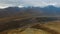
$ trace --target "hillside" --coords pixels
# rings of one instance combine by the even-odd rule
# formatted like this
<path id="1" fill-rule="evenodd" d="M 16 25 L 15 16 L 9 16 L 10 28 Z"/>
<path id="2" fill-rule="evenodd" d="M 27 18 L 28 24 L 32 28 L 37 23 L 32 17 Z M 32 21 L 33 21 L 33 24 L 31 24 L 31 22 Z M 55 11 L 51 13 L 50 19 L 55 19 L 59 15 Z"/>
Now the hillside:
<path id="1" fill-rule="evenodd" d="M 32 26 L 25 28 L 26 27 L 21 28 L 11 29 L 13 30 L 8 30 L 1 32 L 0 33 L 1 34 L 60 34 L 60 21 L 51 21 L 53 22 L 49 22 L 44 24 L 39 24 L 33 25 L 32 23 Z"/>

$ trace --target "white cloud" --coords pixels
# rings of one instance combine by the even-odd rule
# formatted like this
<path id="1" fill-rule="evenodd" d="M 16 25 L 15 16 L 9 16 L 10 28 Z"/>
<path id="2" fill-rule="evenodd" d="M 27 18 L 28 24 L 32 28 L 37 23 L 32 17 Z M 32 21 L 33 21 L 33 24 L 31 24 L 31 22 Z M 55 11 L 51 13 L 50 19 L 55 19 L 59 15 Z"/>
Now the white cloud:
<path id="1" fill-rule="evenodd" d="M 20 6 L 22 5 L 18 6 L 18 7 L 23 8 L 25 6 Z"/>
<path id="2" fill-rule="evenodd" d="M 60 4 L 60 0 L 22 0 L 21 3 L 21 4 L 26 5 L 38 6 L 44 7 L 45 6 L 49 5 L 60 6 L 59 2 Z"/>
<path id="3" fill-rule="evenodd" d="M 21 7 L 26 6 L 39 6 L 43 7 L 49 5 L 60 6 L 60 0 L 0 0 L 0 7 L 1 5 L 0 9 L 1 7 L 12 6 L 17 6 Z"/>

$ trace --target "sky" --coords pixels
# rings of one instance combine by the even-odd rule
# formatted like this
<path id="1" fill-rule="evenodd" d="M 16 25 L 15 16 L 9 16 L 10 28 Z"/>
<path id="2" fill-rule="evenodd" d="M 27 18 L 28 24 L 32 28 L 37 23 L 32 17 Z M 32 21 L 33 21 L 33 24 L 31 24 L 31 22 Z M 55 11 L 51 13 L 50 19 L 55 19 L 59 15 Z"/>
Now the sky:
<path id="1" fill-rule="evenodd" d="M 0 0 L 0 8 L 2 8 L 11 7 L 9 6 L 13 7 L 17 6 L 21 8 L 25 6 L 29 6 L 40 7 L 44 7 L 50 5 L 57 6 L 55 7 L 60 7 L 60 0 Z"/>

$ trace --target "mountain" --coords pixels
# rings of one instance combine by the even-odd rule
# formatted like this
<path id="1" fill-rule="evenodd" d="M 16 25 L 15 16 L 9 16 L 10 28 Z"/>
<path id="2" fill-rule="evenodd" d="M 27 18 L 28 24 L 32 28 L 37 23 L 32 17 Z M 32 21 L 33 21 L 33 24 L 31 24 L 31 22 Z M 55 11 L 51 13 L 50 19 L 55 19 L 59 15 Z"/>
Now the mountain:
<path id="1" fill-rule="evenodd" d="M 45 7 L 44 8 L 38 7 L 25 7 L 21 8 L 17 7 L 9 7 L 4 9 L 0 9 L 0 18 L 5 17 L 18 16 L 22 16 L 26 15 L 30 16 L 28 15 L 35 16 L 60 16 L 60 7 L 58 8 L 59 7 L 55 7 L 51 5 Z"/>
<path id="2" fill-rule="evenodd" d="M 60 17 L 58 18 L 57 17 L 42 17 L 42 16 L 60 16 L 60 12 L 59 11 L 60 11 L 60 8 L 54 7 L 55 6 L 50 5 L 43 8 L 40 7 L 23 7 L 23 8 L 19 8 L 19 7 L 9 7 L 4 9 L 0 9 L 0 32 L 2 32 L 2 34 L 4 34 L 4 32 L 6 32 L 7 33 L 11 31 L 6 32 L 7 30 L 11 30 L 14 31 L 16 33 L 18 30 L 19 32 L 25 31 L 26 30 L 26 28 L 35 28 L 35 29 L 40 29 L 43 30 L 45 32 L 45 31 L 52 34 L 58 33 L 54 30 L 47 28 L 46 27 L 45 28 L 43 24 L 46 24 L 52 22 L 52 24 L 48 24 L 53 26 L 52 24 L 54 23 L 54 21 L 56 22 L 56 20 L 60 20 Z M 58 25 L 57 23 L 56 25 L 54 24 L 55 26 Z M 35 16 L 39 16 L 39 17 L 35 17 Z M 15 29 L 17 30 L 15 31 Z M 52 33 L 51 31 L 53 31 Z M 1 31 L 4 31 L 4 32 Z M 40 26 L 40 25 L 42 25 Z M 41 27 L 39 28 L 39 27 Z M 41 17 L 40 16 L 41 16 Z M 59 22 L 59 21 L 58 22 Z M 59 25 L 60 25 L 60 24 Z M 48 25 L 47 25 L 48 26 Z M 18 29 L 19 28 L 19 29 Z M 21 29 L 20 28 L 21 28 Z M 6 30 L 6 31 L 5 30 Z"/>
<path id="3" fill-rule="evenodd" d="M 44 7 L 43 10 L 45 13 L 46 14 L 50 15 L 53 16 L 51 15 L 55 16 L 59 16 L 60 14 L 60 8 L 52 6 L 53 5 L 51 5 Z"/>

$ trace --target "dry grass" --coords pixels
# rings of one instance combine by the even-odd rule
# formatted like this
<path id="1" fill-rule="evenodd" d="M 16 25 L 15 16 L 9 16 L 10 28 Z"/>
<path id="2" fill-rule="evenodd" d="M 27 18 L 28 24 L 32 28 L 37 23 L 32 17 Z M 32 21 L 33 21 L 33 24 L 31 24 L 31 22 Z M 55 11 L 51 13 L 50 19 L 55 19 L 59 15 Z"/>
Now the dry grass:
<path id="1" fill-rule="evenodd" d="M 45 25 L 40 25 L 38 24 L 34 26 L 32 26 L 32 28 L 39 29 L 40 29 L 49 33 L 50 34 L 59 34 L 59 32 L 57 32 L 57 31 L 47 27 L 43 26 Z"/>
<path id="2" fill-rule="evenodd" d="M 1 34 L 60 34 L 60 21 L 51 21 L 53 22 L 48 22 L 44 24 L 41 25 L 41 24 L 36 25 L 32 24 L 33 26 L 32 25 L 30 29 L 30 27 L 25 29 L 24 27 L 22 32 L 21 33 L 21 28 L 16 29 L 8 30 L 1 32 L 0 33 Z M 0 22 L 4 22 L 14 20 L 18 20 L 16 21 L 23 19 L 30 18 L 29 16 L 28 18 L 26 16 L 26 18 L 15 17 L 16 18 L 12 17 L 9 17 L 11 18 L 2 18 L 1 17 Z"/>
<path id="3" fill-rule="evenodd" d="M 55 30 L 60 33 L 60 21 L 52 21 L 54 22 L 49 22 L 43 25 L 45 26 L 54 30 Z"/>
<path id="4" fill-rule="evenodd" d="M 51 22 L 41 25 L 40 24 L 32 26 L 31 28 L 25 28 L 27 29 L 23 31 L 21 32 L 20 33 L 21 29 L 20 28 L 18 29 L 8 30 L 0 33 L 3 34 L 60 34 L 60 25 L 59 27 L 60 23 L 58 21 L 54 22 L 56 21 L 52 22 Z M 56 26 L 56 27 L 55 28 L 55 26 Z"/>

